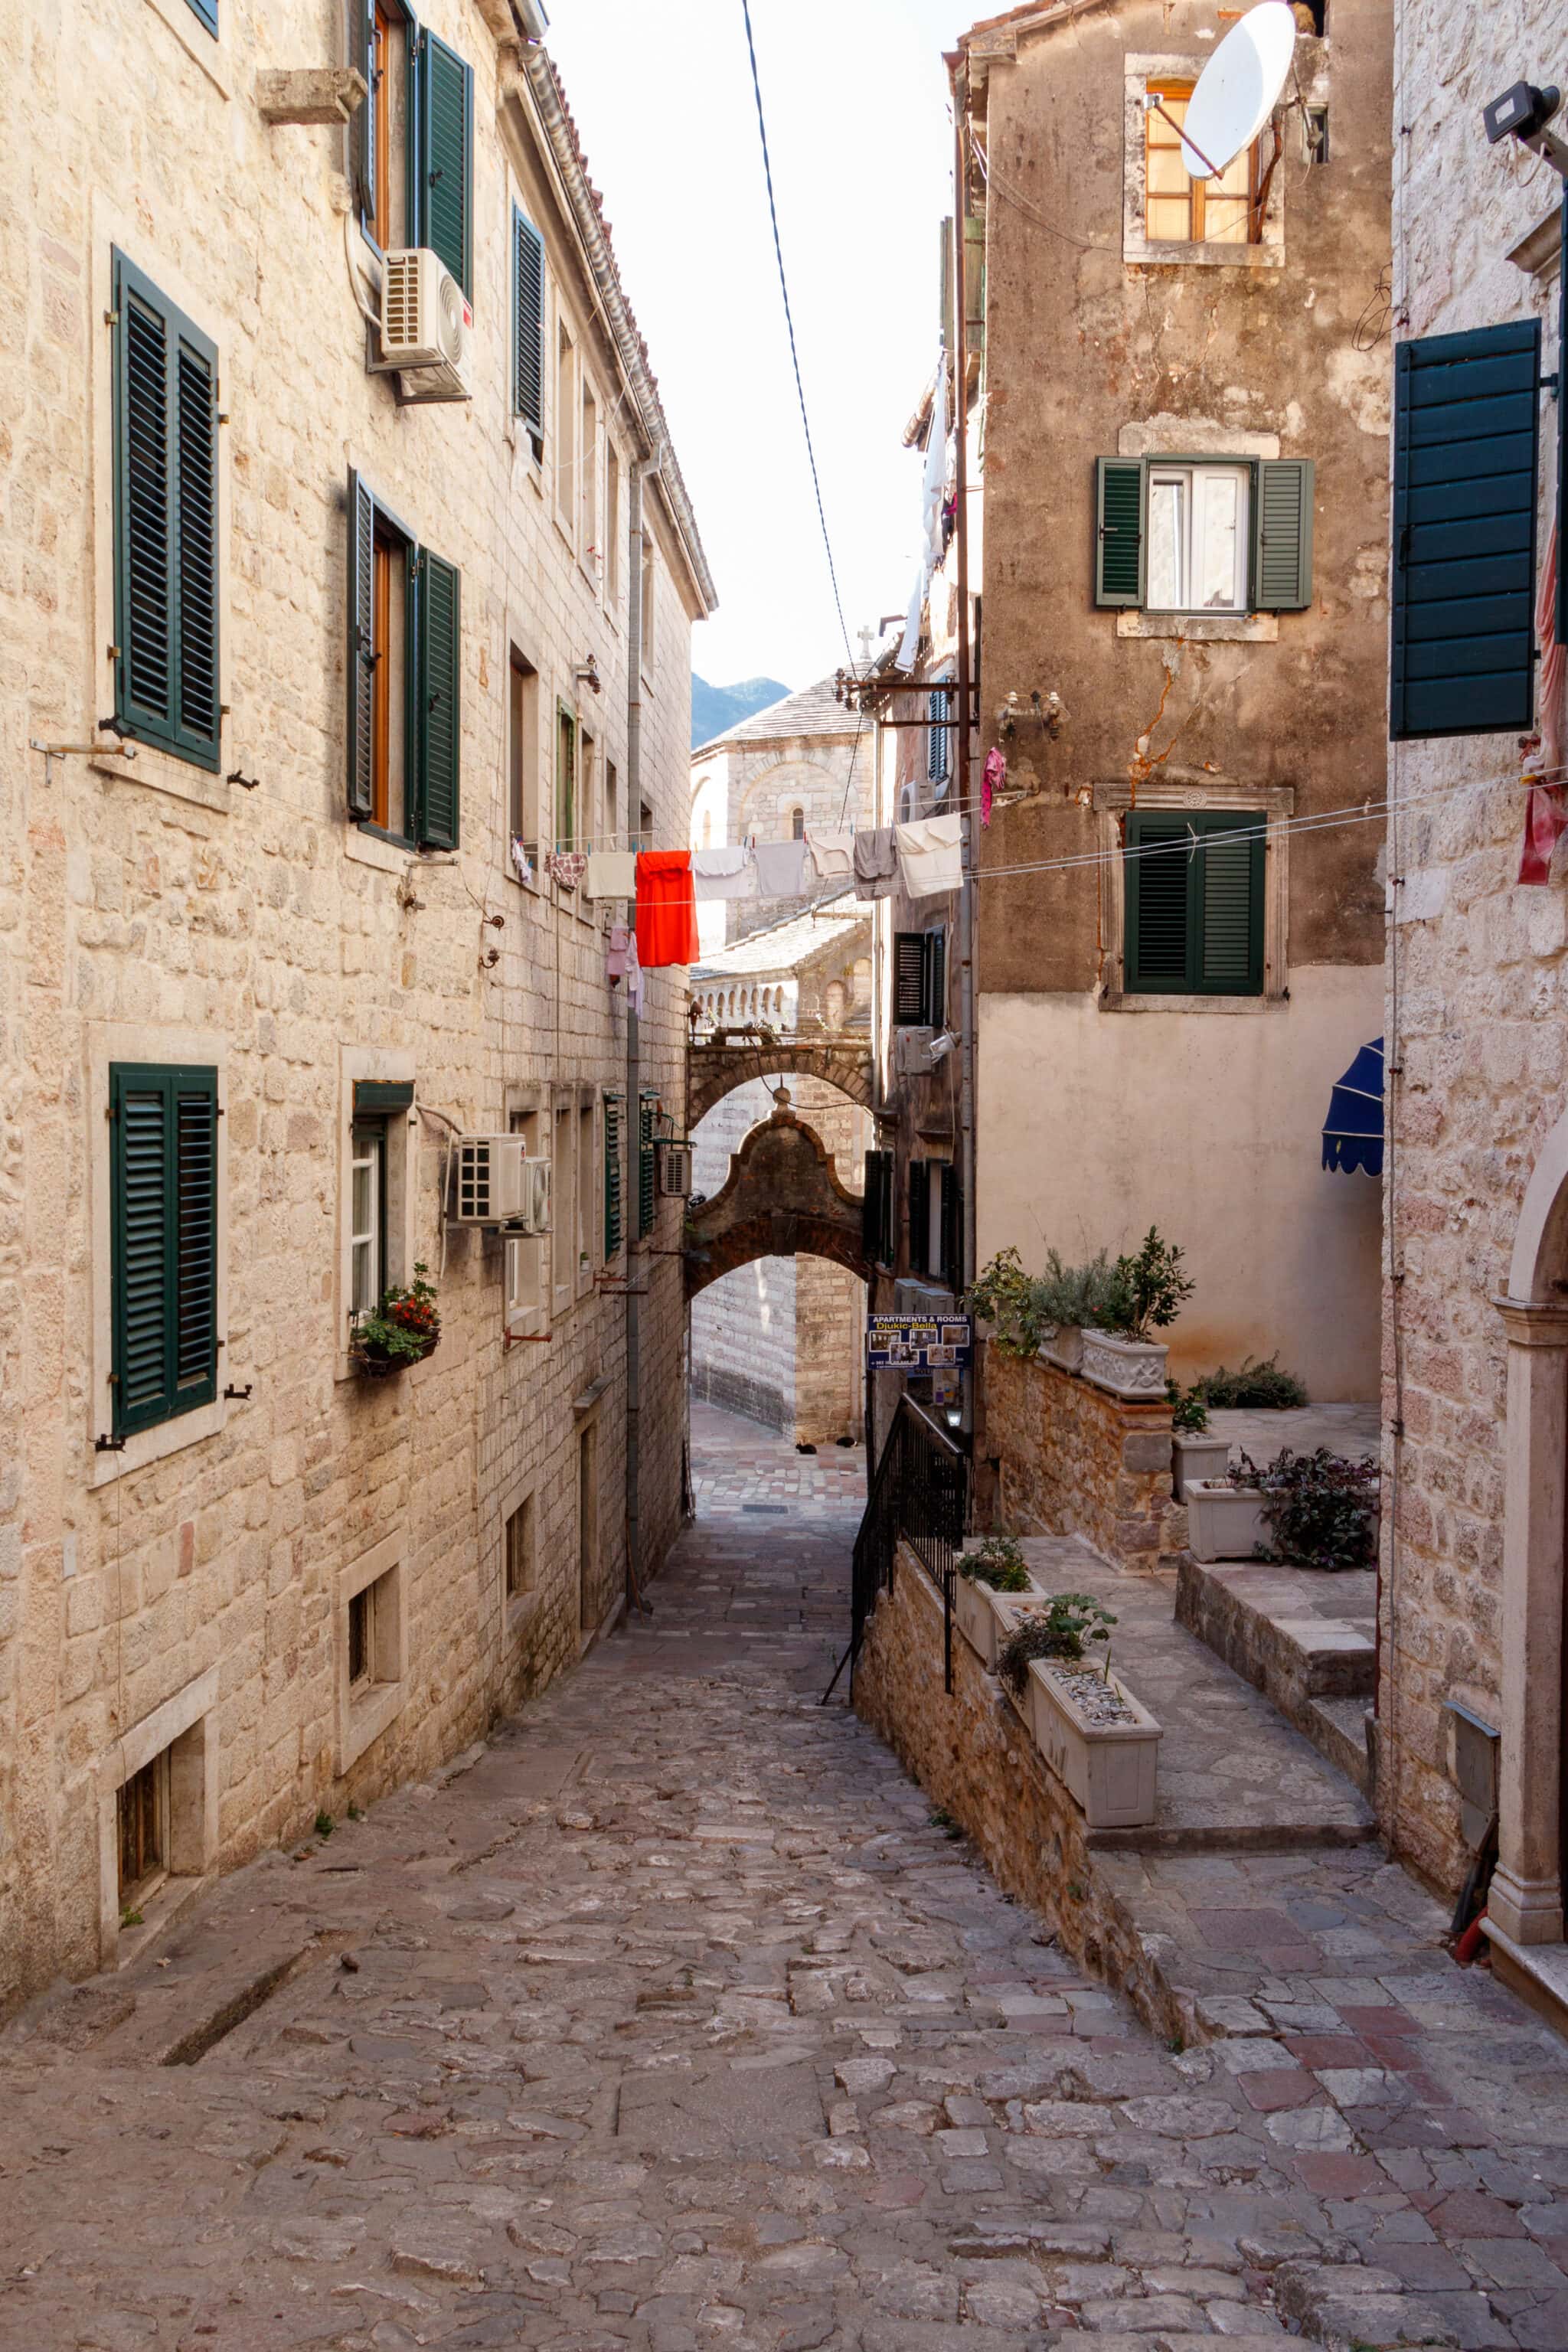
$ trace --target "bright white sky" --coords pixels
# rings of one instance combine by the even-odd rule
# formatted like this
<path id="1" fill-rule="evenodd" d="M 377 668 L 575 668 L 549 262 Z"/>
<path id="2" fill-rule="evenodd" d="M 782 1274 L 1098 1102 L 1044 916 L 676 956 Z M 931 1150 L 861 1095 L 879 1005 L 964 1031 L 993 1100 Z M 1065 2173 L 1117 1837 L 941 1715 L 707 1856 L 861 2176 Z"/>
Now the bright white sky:
<path id="1" fill-rule="evenodd" d="M 795 393 L 769 221 L 741 0 L 549 0 L 550 40 L 659 385 L 718 592 L 720 611 L 693 635 L 693 667 L 715 685 L 768 673 L 795 689 L 832 672 L 843 657 Z M 920 551 L 920 458 L 901 447 L 901 432 L 937 357 L 939 224 L 951 209 L 952 131 L 942 51 L 977 14 L 955 0 L 751 0 L 784 256 L 828 525 L 855 654 L 858 629 L 906 606 Z"/>

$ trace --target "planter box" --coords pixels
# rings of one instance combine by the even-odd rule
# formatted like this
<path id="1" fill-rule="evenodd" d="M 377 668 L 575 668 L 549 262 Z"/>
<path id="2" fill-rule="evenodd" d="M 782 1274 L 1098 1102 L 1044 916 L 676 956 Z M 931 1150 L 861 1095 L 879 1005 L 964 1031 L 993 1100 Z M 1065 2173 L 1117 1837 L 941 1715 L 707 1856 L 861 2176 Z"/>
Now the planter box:
<path id="1" fill-rule="evenodd" d="M 1251 1559 L 1270 1539 L 1263 1517 L 1264 1495 L 1260 1488 L 1235 1488 L 1204 1480 L 1194 1480 L 1187 1486 L 1184 1497 L 1188 1511 L 1190 1547 L 1197 1559 L 1209 1563 L 1228 1559 Z"/>
<path id="2" fill-rule="evenodd" d="M 954 1622 L 959 1631 L 977 1654 L 987 1672 L 995 1672 L 997 1651 L 1019 1617 L 1048 1597 L 1033 1589 L 1029 1592 L 1002 1593 L 984 1582 L 958 1576 L 954 1582 Z"/>
<path id="3" fill-rule="evenodd" d="M 1081 1371 L 1085 1378 L 1117 1396 L 1165 1402 L 1167 1348 L 1163 1344 L 1134 1341 L 1088 1327 L 1081 1333 Z"/>
<path id="4" fill-rule="evenodd" d="M 1223 1481 L 1228 1464 L 1228 1442 L 1222 1437 L 1177 1432 L 1173 1439 L 1174 1495 L 1179 1499 L 1186 1499 L 1191 1484 L 1200 1481 Z"/>
<path id="5" fill-rule="evenodd" d="M 1061 1662 L 1035 1660 L 1028 1666 L 1028 1700 L 1034 1739 L 1044 1759 L 1079 1805 L 1089 1829 L 1137 1826 L 1152 1822 L 1155 1813 L 1158 1753 L 1162 1727 L 1113 1675 L 1109 1680 L 1109 1708 L 1103 1696 L 1108 1688 L 1091 1664 L 1077 1668 Z M 1095 1720 L 1100 1711 L 1110 1712 L 1112 1720 Z"/>
<path id="6" fill-rule="evenodd" d="M 1082 1368 L 1083 1346 L 1083 1328 L 1075 1326 L 1057 1326 L 1043 1334 L 1038 1354 L 1065 1372 L 1077 1374 Z"/>

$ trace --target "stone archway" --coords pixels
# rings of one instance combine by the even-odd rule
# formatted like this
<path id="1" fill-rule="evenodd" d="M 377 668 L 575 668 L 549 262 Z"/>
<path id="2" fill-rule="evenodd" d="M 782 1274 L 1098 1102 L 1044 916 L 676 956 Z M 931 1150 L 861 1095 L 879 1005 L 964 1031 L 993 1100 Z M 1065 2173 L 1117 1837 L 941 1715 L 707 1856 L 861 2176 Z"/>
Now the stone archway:
<path id="1" fill-rule="evenodd" d="M 1528 1948 L 1563 1941 L 1563 1759 L 1564 1738 L 1563 1669 L 1568 1481 L 1568 1124 L 1566 1114 L 1545 1138 L 1521 1210 L 1506 1297 L 1495 1300 L 1507 1334 L 1501 1735 L 1499 1766 L 1499 1860 L 1487 1901 L 1489 1921 L 1510 1942 Z"/>
<path id="2" fill-rule="evenodd" d="M 848 1037 L 818 1043 L 767 1045 L 758 1042 L 741 1045 L 694 1043 L 688 1050 L 688 1133 L 691 1132 L 716 1103 L 736 1087 L 761 1077 L 791 1079 L 798 1075 L 817 1076 L 838 1089 L 865 1109 L 872 1107 L 872 1070 L 869 1051 L 860 1039 Z"/>
<path id="3" fill-rule="evenodd" d="M 803 1254 L 831 1259 L 865 1280 L 871 1272 L 862 1248 L 862 1200 L 844 1187 L 819 1137 L 783 1108 L 750 1131 L 732 1160 L 729 1178 L 721 1192 L 689 1213 L 686 1227 L 686 1291 L 689 1300 L 722 1276 L 756 1258 Z"/>

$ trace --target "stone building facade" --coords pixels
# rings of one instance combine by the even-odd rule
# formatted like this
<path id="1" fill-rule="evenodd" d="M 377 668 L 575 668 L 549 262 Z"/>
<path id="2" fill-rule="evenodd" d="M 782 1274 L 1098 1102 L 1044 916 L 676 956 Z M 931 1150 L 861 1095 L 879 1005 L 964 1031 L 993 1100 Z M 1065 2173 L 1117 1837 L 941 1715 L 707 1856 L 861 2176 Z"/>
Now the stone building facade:
<path id="1" fill-rule="evenodd" d="M 1530 485 L 1529 435 L 1540 424 L 1533 518 L 1528 509 L 1506 584 L 1513 593 L 1496 625 L 1511 632 L 1525 685 L 1519 708 L 1460 712 L 1488 731 L 1420 733 L 1421 711 L 1409 711 L 1389 752 L 1385 1312 L 1379 1806 L 1397 1848 L 1445 1891 L 1464 1881 L 1497 1793 L 1500 1861 L 1488 1898 L 1495 1969 L 1529 1971 L 1539 1993 L 1568 1990 L 1563 1925 L 1563 1476 L 1568 1452 L 1568 1130 L 1563 1111 L 1568 1038 L 1568 877 L 1559 855 L 1542 886 L 1520 881 L 1527 771 L 1563 760 L 1563 690 L 1550 613 L 1530 610 L 1549 564 L 1558 509 L 1555 408 L 1535 395 L 1536 362 L 1529 352 L 1515 371 L 1516 480 Z M 1561 295 L 1560 180 L 1512 140 L 1489 145 L 1480 109 L 1515 82 L 1560 83 L 1562 14 L 1541 0 L 1505 0 L 1468 19 L 1462 46 L 1426 8 L 1399 5 L 1394 123 L 1417 127 L 1400 142 L 1394 181 L 1394 335 L 1402 367 L 1420 367 L 1441 338 L 1543 329 L 1542 372 L 1556 369 Z M 1438 678 L 1486 669 L 1458 646 L 1445 647 Z M 1457 366 L 1477 347 L 1447 346 Z"/>
<path id="2" fill-rule="evenodd" d="M 863 1417 L 862 1335 L 866 1286 L 852 1271 L 824 1257 L 763 1256 L 721 1276 L 694 1297 L 689 1307 L 692 1393 L 787 1433 L 799 1443 L 823 1444 L 862 1433 Z M 869 911 L 842 897 L 805 914 L 750 934 L 691 971 L 691 999 L 700 1029 L 761 1023 L 783 1034 L 831 1036 L 863 1045 L 869 1026 Z M 706 1112 L 694 1128 L 693 1191 L 710 1198 L 721 1189 L 745 1134 L 773 1112 L 773 1088 L 785 1084 L 793 1110 L 819 1136 L 846 1187 L 861 1192 L 864 1156 L 874 1133 L 868 1112 L 824 1077 L 772 1073 L 737 1086 Z M 759 1070 L 767 1072 L 766 1047 L 757 1052 Z"/>
<path id="3" fill-rule="evenodd" d="M 1382 0 L 1331 0 L 1296 46 L 1300 92 L 1219 189 L 1195 194 L 1152 98 L 1178 113 L 1226 22 L 1207 0 L 1054 0 L 979 23 L 959 43 L 958 89 L 970 165 L 963 195 L 973 362 L 967 413 L 983 423 L 983 564 L 971 548 L 970 589 L 983 593 L 975 769 L 994 746 L 1008 764 L 991 824 L 974 827 L 978 1260 L 1015 1244 L 1033 1266 L 1053 1244 L 1069 1260 L 1131 1246 L 1152 1223 L 1185 1250 L 1197 1291 L 1170 1337 L 1178 1374 L 1276 1351 L 1322 1399 L 1371 1397 L 1380 1358 L 1376 1188 L 1321 1170 L 1319 1138 L 1332 1082 L 1381 1027 L 1383 929 L 1373 825 L 1301 831 L 1303 821 L 1378 799 L 1384 763 L 1388 352 L 1365 336 L 1389 248 L 1391 25 Z"/>
<path id="4" fill-rule="evenodd" d="M 539 850 L 647 821 L 677 835 L 687 813 L 689 626 L 713 595 L 654 386 L 531 0 L 429 0 L 416 29 L 394 6 L 355 26 L 314 3 L 69 0 L 26 11 L 6 68 L 5 308 L 17 332 L 0 405 L 5 855 L 0 887 L 0 2012 L 56 1975 L 87 1973 L 163 1927 L 202 1880 L 454 1753 L 613 1624 L 626 1584 L 627 1276 L 641 1299 L 639 1555 L 654 1573 L 681 1513 L 684 1365 L 676 1204 L 642 1224 L 625 1008 L 605 978 L 609 913 L 542 876 Z M 404 239 L 437 246 L 471 305 L 469 399 L 404 405 L 429 379 L 374 372 L 384 254 Z M 520 1130 L 554 1169 L 552 1234 L 517 1243 L 447 1220 L 456 1138 Z M 427 1362 L 384 1381 L 354 1373 L 353 1308 L 420 1265 L 438 1286 L 442 1337 Z M 681 1113 L 685 974 L 654 972 L 641 1026 L 639 1087 Z M 440 152 L 409 219 L 401 152 L 426 121 Z M 384 68 L 365 110 L 353 70 Z M 637 702 L 627 659 L 644 608 Z"/>

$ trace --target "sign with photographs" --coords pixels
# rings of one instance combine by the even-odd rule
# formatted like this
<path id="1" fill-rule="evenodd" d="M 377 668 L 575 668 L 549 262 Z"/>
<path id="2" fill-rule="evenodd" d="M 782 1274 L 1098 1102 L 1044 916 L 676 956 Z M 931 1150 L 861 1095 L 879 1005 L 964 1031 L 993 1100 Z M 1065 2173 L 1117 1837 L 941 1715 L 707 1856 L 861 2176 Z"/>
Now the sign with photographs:
<path id="1" fill-rule="evenodd" d="M 972 1360 L 972 1323 L 968 1317 L 950 1316 L 918 1318 L 891 1315 L 870 1315 L 867 1326 L 867 1360 L 869 1370 L 894 1369 L 908 1371 L 950 1372 L 969 1365 Z"/>

